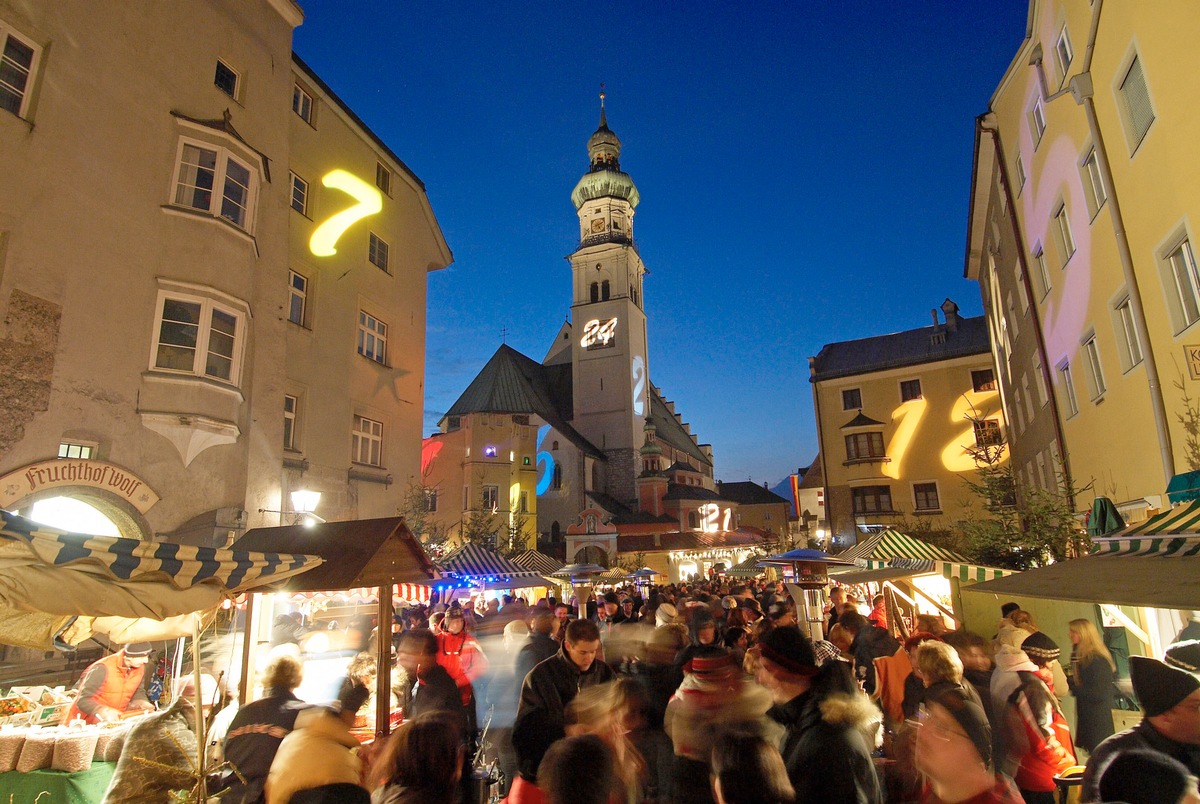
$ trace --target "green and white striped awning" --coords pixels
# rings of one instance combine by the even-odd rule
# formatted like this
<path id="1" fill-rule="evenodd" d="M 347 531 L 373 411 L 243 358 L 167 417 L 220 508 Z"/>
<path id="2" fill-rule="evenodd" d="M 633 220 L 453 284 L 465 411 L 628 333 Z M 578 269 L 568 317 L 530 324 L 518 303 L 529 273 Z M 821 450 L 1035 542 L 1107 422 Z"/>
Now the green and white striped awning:
<path id="1" fill-rule="evenodd" d="M 1160 535 L 1200 536 L 1200 500 L 1194 500 L 1186 504 L 1176 507 L 1143 521 L 1132 525 L 1104 539 L 1097 539 L 1098 544 L 1113 540 L 1127 540 L 1134 537 L 1148 537 Z"/>
<path id="2" fill-rule="evenodd" d="M 893 558 L 918 559 L 965 563 L 966 559 L 957 553 L 934 545 L 891 528 L 888 528 L 872 535 L 865 540 L 838 554 L 838 558 L 867 564 L 870 569 L 872 563 L 884 566 Z"/>

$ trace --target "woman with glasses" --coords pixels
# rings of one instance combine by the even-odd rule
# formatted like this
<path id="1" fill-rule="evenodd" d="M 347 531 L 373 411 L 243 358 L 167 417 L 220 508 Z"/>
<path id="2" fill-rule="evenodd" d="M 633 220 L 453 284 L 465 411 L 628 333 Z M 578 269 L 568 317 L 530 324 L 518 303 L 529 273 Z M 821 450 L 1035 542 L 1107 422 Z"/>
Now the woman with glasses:
<path id="1" fill-rule="evenodd" d="M 931 689 L 924 703 L 919 706 L 916 717 L 909 722 L 916 732 L 916 766 L 924 775 L 926 783 L 921 799 L 922 804 L 1022 804 L 1023 798 L 1009 778 L 994 772 L 991 766 L 991 731 L 983 709 L 960 688 L 945 686 L 935 690 Z"/>

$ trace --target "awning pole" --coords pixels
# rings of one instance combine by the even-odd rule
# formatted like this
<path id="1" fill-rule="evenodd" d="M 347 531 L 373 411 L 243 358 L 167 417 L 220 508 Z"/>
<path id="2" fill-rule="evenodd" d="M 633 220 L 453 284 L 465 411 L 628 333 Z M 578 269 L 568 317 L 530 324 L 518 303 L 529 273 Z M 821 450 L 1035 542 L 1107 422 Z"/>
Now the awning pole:
<path id="1" fill-rule="evenodd" d="M 1118 621 L 1148 648 L 1151 649 L 1154 655 L 1158 655 L 1156 651 L 1153 651 L 1150 636 L 1130 618 L 1116 606 L 1111 604 L 1101 604 L 1101 608 L 1104 612 Z"/>
<path id="2" fill-rule="evenodd" d="M 377 741 L 387 737 L 390 732 L 391 651 L 392 637 L 393 586 L 389 584 L 378 588 L 377 670 L 376 685 L 376 724 L 375 735 Z"/>
<path id="3" fill-rule="evenodd" d="M 193 658 L 194 692 L 194 701 L 196 720 L 197 748 L 198 761 L 197 766 L 197 801 L 202 802 L 207 801 L 207 795 L 205 765 L 207 741 L 206 736 L 206 727 L 203 708 L 204 698 L 201 667 L 199 638 L 200 632 L 200 615 L 193 615 L 193 631 L 192 636 Z"/>
<path id="4" fill-rule="evenodd" d="M 250 668 L 253 657 L 256 630 L 254 620 L 256 609 L 255 602 L 259 594 L 251 592 L 247 594 L 243 634 L 242 661 L 240 672 L 238 698 L 239 706 L 244 706 L 249 700 L 249 692 Z"/>

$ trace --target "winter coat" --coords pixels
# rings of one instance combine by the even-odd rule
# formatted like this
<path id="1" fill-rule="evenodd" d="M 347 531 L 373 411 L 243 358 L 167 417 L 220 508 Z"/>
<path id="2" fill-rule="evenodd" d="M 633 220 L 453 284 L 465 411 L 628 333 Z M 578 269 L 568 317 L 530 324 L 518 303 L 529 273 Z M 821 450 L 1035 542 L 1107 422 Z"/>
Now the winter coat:
<path id="1" fill-rule="evenodd" d="M 864 733 L 878 717 L 878 710 L 865 696 L 834 694 L 819 702 L 815 691 L 810 690 L 786 703 L 771 708 L 767 714 L 786 728 L 780 751 L 796 794 L 795 804 L 882 804 L 882 794 L 871 756 L 871 750 Z"/>
<path id="2" fill-rule="evenodd" d="M 1115 732 L 1112 715 L 1115 702 L 1114 674 L 1110 665 L 1101 655 L 1085 663 L 1072 659 L 1072 672 L 1067 678 L 1071 694 L 1076 698 L 1077 724 L 1075 732 L 1075 743 L 1090 752 Z M 1079 678 L 1077 682 L 1074 671 L 1077 667 Z"/>
<path id="3" fill-rule="evenodd" d="M 571 661 L 564 648 L 553 656 L 539 664 L 526 676 L 522 687 L 512 739 L 517 755 L 520 774 L 528 781 L 536 782 L 537 768 L 551 744 L 565 736 L 565 708 L 582 689 L 608 682 L 615 678 L 615 672 L 597 656 L 585 673 Z"/>
<path id="4" fill-rule="evenodd" d="M 1083 775 L 1080 802 L 1093 802 L 1099 800 L 1099 776 L 1109 763 L 1118 753 L 1137 750 L 1152 750 L 1166 755 L 1184 764 L 1194 776 L 1200 776 L 1200 746 L 1179 743 L 1161 734 L 1148 721 L 1144 720 L 1137 725 L 1110 737 L 1099 744 L 1089 758 Z"/>
<path id="5" fill-rule="evenodd" d="M 516 662 L 516 684 L 518 688 L 522 685 L 525 677 L 536 665 L 556 654 L 560 648 L 560 642 L 551 636 L 536 633 L 532 633 L 527 641 L 520 649 Z"/>
<path id="6" fill-rule="evenodd" d="M 197 772 L 197 740 L 195 734 L 195 709 L 188 697 L 178 697 L 167 710 L 147 716 L 130 729 L 114 773 L 103 799 L 103 804 L 166 804 L 172 800 L 170 793 L 176 790 L 190 790 L 195 783 Z"/>
<path id="7" fill-rule="evenodd" d="M 864 690 L 870 695 L 875 694 L 876 680 L 875 659 L 894 655 L 900 648 L 900 644 L 885 629 L 872 625 L 868 625 L 859 631 L 850 647 L 850 653 L 854 656 L 856 677 L 863 683 Z"/>
<path id="8" fill-rule="evenodd" d="M 224 757 L 236 769 L 222 801 L 232 804 L 253 804 L 260 801 L 268 774 L 282 740 L 293 730 L 298 715 L 306 705 L 290 691 L 271 689 L 265 697 L 241 707 L 233 719 L 225 738 Z M 237 774 L 246 779 L 244 786 Z"/>
<path id="9" fill-rule="evenodd" d="M 363 765 L 355 751 L 360 745 L 341 718 L 323 709 L 309 709 L 297 718 L 296 728 L 283 739 L 272 763 L 266 784 L 266 804 L 287 804 L 296 792 L 336 783 L 359 784 Z"/>
<path id="10" fill-rule="evenodd" d="M 474 728 L 473 708 L 463 706 L 459 689 L 447 671 L 440 664 L 427 668 L 419 677 L 413 689 L 405 716 L 408 721 L 428 712 L 446 712 L 457 719 L 464 736 L 472 736 Z"/>
<path id="11" fill-rule="evenodd" d="M 1019 683 L 1008 699 L 1005 714 L 1006 743 L 1010 759 L 1016 760 L 1017 766 L 1013 778 L 1022 791 L 1051 792 L 1056 789 L 1054 777 L 1075 763 L 1074 748 L 1065 718 L 1048 687 L 1035 672 L 1018 671 Z"/>
<path id="12" fill-rule="evenodd" d="M 437 663 L 445 668 L 458 687 L 464 707 L 469 704 L 473 695 L 472 684 L 488 670 L 488 661 L 476 639 L 464 630 L 457 635 L 444 631 L 437 634 L 438 647 L 437 656 Z"/>

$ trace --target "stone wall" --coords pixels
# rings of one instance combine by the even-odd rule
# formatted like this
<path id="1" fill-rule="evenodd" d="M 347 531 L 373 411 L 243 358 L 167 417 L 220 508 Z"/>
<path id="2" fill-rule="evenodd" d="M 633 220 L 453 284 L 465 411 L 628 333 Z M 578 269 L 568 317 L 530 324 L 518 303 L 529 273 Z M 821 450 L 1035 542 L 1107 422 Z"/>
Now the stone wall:
<path id="1" fill-rule="evenodd" d="M 17 444 L 23 436 L 26 425 L 38 414 L 48 409 L 61 319 L 61 306 L 14 289 L 9 300 L 6 317 L 0 326 L 0 455 L 5 454 Z"/>

